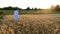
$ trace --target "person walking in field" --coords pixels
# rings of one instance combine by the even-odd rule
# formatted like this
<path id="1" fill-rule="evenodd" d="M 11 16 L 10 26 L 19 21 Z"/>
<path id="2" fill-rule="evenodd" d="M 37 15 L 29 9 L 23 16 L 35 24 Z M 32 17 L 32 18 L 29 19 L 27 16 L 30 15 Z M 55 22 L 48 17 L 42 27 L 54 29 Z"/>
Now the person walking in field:
<path id="1" fill-rule="evenodd" d="M 15 10 L 14 13 L 14 19 L 16 22 L 19 18 L 18 14 L 18 10 Z"/>

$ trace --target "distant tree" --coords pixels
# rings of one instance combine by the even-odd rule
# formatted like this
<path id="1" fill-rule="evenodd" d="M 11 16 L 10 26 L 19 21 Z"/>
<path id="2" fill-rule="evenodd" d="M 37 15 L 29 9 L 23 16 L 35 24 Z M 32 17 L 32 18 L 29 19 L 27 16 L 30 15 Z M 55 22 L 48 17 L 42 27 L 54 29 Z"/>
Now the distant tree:
<path id="1" fill-rule="evenodd" d="M 30 10 L 30 7 L 27 7 L 26 10 Z"/>
<path id="2" fill-rule="evenodd" d="M 12 8 L 10 5 L 9 7 L 5 7 L 2 9 L 7 10 L 11 10 Z"/>
<path id="3" fill-rule="evenodd" d="M 11 8 L 14 10 L 18 10 L 16 9 L 20 10 L 23 8 L 13 7 Z"/>
<path id="4" fill-rule="evenodd" d="M 37 10 L 37 8 L 33 9 L 36 10 Z"/>
<path id="5" fill-rule="evenodd" d="M 3 8 L 0 8 L 0 10 L 3 10 Z"/>
<path id="6" fill-rule="evenodd" d="M 56 11 L 60 11 L 60 6 L 58 4 L 55 8 Z"/>
<path id="7" fill-rule="evenodd" d="M 34 10 L 33 7 L 32 10 Z"/>
<path id="8" fill-rule="evenodd" d="M 10 7 L 4 7 L 3 10 L 18 10 L 16 9 L 21 10 L 21 8 L 15 7 L 14 7 L 8 6 Z"/>
<path id="9" fill-rule="evenodd" d="M 52 5 L 50 9 L 54 11 L 60 11 L 60 6 L 58 5 L 54 6 Z"/>
<path id="10" fill-rule="evenodd" d="M 39 9 L 40 11 L 40 8 Z"/>
<path id="11" fill-rule="evenodd" d="M 56 9 L 54 8 L 56 7 L 52 5 L 50 8 L 52 10 Z"/>

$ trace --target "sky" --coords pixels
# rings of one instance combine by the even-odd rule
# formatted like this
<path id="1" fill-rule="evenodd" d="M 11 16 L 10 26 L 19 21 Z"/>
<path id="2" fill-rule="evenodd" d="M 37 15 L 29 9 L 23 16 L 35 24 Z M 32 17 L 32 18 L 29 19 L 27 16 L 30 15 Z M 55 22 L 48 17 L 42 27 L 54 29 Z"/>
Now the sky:
<path id="1" fill-rule="evenodd" d="M 24 9 L 28 7 L 33 8 L 41 8 L 45 9 L 50 7 L 51 5 L 55 5 L 59 4 L 60 6 L 60 0 L 0 0 L 0 6 L 1 8 L 10 6 L 14 7 L 18 7 Z"/>

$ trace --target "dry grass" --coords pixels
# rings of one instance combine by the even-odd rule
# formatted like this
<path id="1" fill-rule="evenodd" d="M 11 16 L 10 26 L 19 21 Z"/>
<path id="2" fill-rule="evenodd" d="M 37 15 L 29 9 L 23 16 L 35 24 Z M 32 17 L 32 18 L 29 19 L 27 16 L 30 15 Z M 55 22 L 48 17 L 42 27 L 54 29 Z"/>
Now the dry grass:
<path id="1" fill-rule="evenodd" d="M 0 20 L 0 34 L 60 34 L 60 14 L 45 14 L 47 15 L 43 14 L 44 15 L 40 14 L 42 15 L 19 15 L 20 18 L 19 19 L 17 22 L 13 20 L 13 15 L 7 15 L 3 18 L 5 19 Z"/>

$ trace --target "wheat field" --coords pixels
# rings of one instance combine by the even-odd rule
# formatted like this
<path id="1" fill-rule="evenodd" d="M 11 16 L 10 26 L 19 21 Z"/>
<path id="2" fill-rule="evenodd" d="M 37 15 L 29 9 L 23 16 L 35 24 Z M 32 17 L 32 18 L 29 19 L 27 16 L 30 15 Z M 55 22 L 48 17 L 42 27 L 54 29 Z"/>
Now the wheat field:
<path id="1" fill-rule="evenodd" d="M 0 34 L 60 34 L 60 14 L 44 14 L 36 15 L 32 15 L 26 14 L 28 15 L 19 15 L 19 17 L 18 21 L 16 21 L 13 19 L 13 15 L 6 15 L 5 14 L 4 19 L 0 19 Z"/>

